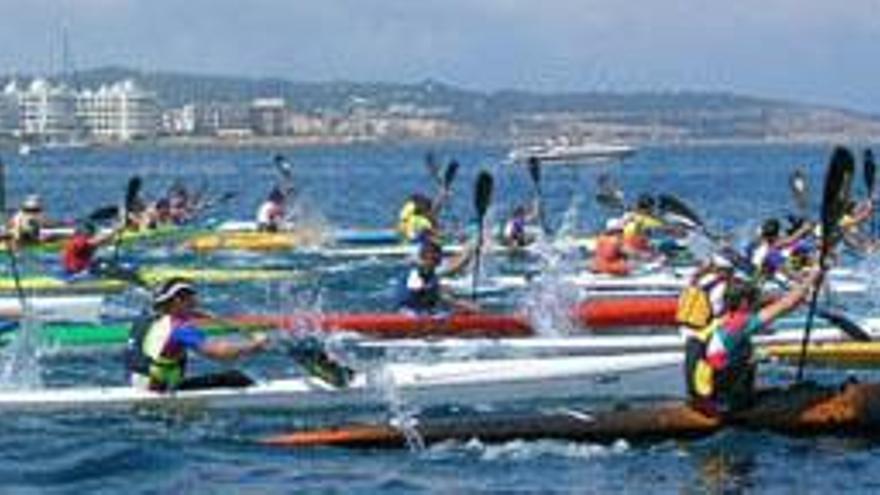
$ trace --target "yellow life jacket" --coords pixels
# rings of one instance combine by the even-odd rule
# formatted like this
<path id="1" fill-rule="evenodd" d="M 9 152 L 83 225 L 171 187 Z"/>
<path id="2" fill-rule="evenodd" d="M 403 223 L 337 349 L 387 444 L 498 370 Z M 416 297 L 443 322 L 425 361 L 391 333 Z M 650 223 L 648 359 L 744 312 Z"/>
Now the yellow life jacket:
<path id="1" fill-rule="evenodd" d="M 709 325 L 712 321 L 713 315 L 711 300 L 707 291 L 700 287 L 694 286 L 686 286 L 679 295 L 676 313 L 676 321 L 680 324 L 693 329 L 701 329 Z"/>

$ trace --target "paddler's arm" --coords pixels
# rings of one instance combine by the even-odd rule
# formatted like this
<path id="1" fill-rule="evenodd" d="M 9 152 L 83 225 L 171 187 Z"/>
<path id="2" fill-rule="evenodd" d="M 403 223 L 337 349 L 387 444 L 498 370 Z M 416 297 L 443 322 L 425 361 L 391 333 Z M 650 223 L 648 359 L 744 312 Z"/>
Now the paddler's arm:
<path id="1" fill-rule="evenodd" d="M 798 306 L 807 296 L 810 292 L 819 276 L 820 272 L 818 269 L 813 269 L 805 278 L 790 289 L 785 295 L 764 307 L 759 311 L 758 316 L 762 327 L 766 327 L 776 319 L 786 314 Z"/>
<path id="2" fill-rule="evenodd" d="M 250 340 L 246 342 L 234 342 L 226 340 L 207 340 L 197 348 L 197 352 L 207 357 L 216 360 L 225 361 L 234 360 L 246 356 L 258 353 L 263 351 L 267 348 L 268 340 L 265 335 L 261 335 L 256 338 Z"/>

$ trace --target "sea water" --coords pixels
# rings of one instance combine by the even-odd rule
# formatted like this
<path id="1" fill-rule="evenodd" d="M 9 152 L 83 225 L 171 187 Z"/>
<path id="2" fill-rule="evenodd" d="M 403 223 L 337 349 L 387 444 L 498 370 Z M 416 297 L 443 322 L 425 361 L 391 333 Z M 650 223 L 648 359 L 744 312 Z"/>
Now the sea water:
<path id="1" fill-rule="evenodd" d="M 413 449 L 400 451 L 290 450 L 260 446 L 254 439 L 300 427 L 394 417 L 401 423 L 413 422 L 415 412 L 394 394 L 393 383 L 382 383 L 389 410 L 375 412 L 332 411 L 304 416 L 277 413 L 157 415 L 82 412 L 50 415 L 6 413 L 0 419 L 0 490 L 4 493 L 335 493 L 725 493 L 754 492 L 807 493 L 876 493 L 880 488 L 880 449 L 870 441 L 838 439 L 790 439 L 768 434 L 728 431 L 700 441 L 634 445 L 622 441 L 607 445 L 541 441 L 487 445 L 473 441 L 420 448 L 418 438 L 412 438 Z M 275 153 L 284 153 L 294 164 L 294 176 L 303 207 L 296 214 L 310 224 L 381 228 L 392 226 L 404 198 L 415 190 L 432 193 L 423 161 L 427 145 L 363 145 L 347 147 L 291 149 L 140 148 L 132 150 L 83 150 L 17 157 L 7 153 L 9 200 L 18 201 L 31 191 L 42 194 L 50 216 L 70 221 L 102 205 L 119 204 L 131 175 L 142 175 L 146 197 L 163 194 L 176 178 L 216 196 L 234 190 L 236 198 L 205 214 L 213 220 L 250 220 L 276 178 L 269 162 Z M 590 231 L 604 224 L 605 212 L 592 201 L 600 173 L 611 174 L 630 200 L 642 193 L 673 193 L 695 207 L 712 230 L 732 227 L 747 233 L 766 216 L 783 216 L 794 208 L 787 177 L 796 167 L 806 165 L 815 207 L 830 149 L 824 146 L 647 147 L 621 164 L 567 168 L 548 166 L 542 172 L 543 199 L 551 230 Z M 292 282 L 203 288 L 203 303 L 217 313 L 274 312 L 317 306 L 326 311 L 392 311 L 393 288 L 406 269 L 406 259 L 329 260 L 292 254 L 243 258 L 195 257 L 169 249 L 173 262 L 240 266 L 259 262 L 283 263 L 302 274 Z M 495 173 L 492 219 L 532 196 L 532 188 L 526 168 L 500 165 L 506 150 L 462 144 L 432 146 L 442 163 L 454 157 L 463 165 L 454 184 L 450 216 L 465 225 L 474 218 L 472 195 L 474 178 L 483 166 Z M 42 354 L 36 349 L 27 352 L 23 383 L 45 386 L 111 385 L 124 383 L 121 356 L 113 351 L 70 355 Z M 295 365 L 282 353 L 269 353 L 242 365 L 246 371 L 262 379 L 295 374 Z M 578 260 L 562 266 L 552 257 L 544 262 L 559 272 L 578 269 Z M 554 307 L 552 286 L 536 296 L 546 307 Z M 525 303 L 513 295 L 501 304 L 515 309 Z M 865 302 L 849 309 L 856 313 L 869 306 Z M 196 371 L 212 367 L 195 360 Z"/>

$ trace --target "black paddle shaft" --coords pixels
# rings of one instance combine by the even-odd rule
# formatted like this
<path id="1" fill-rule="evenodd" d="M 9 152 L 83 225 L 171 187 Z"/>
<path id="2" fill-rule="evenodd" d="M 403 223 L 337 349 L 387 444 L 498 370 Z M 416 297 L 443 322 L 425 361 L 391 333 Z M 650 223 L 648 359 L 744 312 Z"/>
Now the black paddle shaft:
<path id="1" fill-rule="evenodd" d="M 853 156 L 848 150 L 842 147 L 837 147 L 833 152 L 826 177 L 821 211 L 822 229 L 821 247 L 819 257 L 819 267 L 821 271 L 817 279 L 811 299 L 801 346 L 796 382 L 802 381 L 808 345 L 818 302 L 818 294 L 824 278 L 826 259 L 840 235 L 840 228 L 839 221 L 842 216 L 848 200 L 855 163 Z"/>
<path id="2" fill-rule="evenodd" d="M 474 265 L 474 269 L 472 285 L 472 299 L 476 299 L 477 289 L 477 283 L 479 276 L 484 222 L 484 218 L 490 202 L 494 185 L 492 175 L 488 172 L 484 170 L 479 173 L 475 186 L 474 204 L 477 215 L 477 234 Z"/>

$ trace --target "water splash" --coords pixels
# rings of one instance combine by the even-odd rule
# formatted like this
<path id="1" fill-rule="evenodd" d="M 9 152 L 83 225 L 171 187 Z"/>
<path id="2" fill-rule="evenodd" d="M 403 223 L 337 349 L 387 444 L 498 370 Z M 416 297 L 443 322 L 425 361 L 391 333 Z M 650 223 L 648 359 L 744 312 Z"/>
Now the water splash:
<path id="1" fill-rule="evenodd" d="M 537 334 L 546 337 L 556 337 L 572 334 L 575 330 L 575 323 L 571 316 L 571 309 L 578 303 L 580 292 L 578 288 L 566 280 L 566 275 L 580 271 L 583 262 L 563 247 L 555 245 L 551 238 L 541 235 L 533 245 L 534 252 L 538 254 L 541 261 L 539 275 L 532 280 L 521 299 L 520 306 L 527 316 Z M 559 231 L 563 236 L 572 231 L 576 223 L 578 202 L 575 197 L 564 215 Z"/>
<path id="2" fill-rule="evenodd" d="M 29 302 L 25 300 L 22 317 L 15 335 L 10 344 L 5 347 L 0 355 L 0 389 L 30 389 L 41 388 L 43 384 L 41 373 L 40 358 L 42 354 L 40 339 L 41 326 L 34 316 L 32 308 Z"/>

